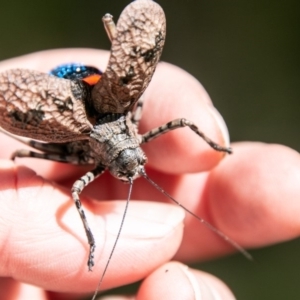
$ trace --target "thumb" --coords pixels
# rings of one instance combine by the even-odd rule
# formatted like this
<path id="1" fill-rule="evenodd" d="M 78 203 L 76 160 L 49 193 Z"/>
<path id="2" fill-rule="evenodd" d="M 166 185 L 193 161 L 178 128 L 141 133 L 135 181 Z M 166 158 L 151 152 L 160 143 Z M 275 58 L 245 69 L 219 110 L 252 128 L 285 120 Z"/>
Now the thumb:
<path id="1" fill-rule="evenodd" d="M 29 283 L 49 290 L 65 292 L 89 292 L 94 290 L 101 275 L 110 253 L 119 228 L 125 205 L 124 201 L 105 201 L 97 202 L 85 197 L 81 197 L 86 216 L 96 241 L 95 263 L 94 272 L 89 272 L 87 267 L 88 245 L 84 230 L 69 191 L 38 176 L 30 169 L 23 167 L 16 167 L 12 161 L 0 160 L 0 197 L 1 201 L 0 220 L 0 275 L 4 277 L 11 277 L 16 280 Z M 131 203 L 117 247 L 103 283 L 103 289 L 126 284 L 141 279 L 174 255 L 181 242 L 183 228 L 182 223 L 184 215 L 181 209 L 171 205 L 156 203 L 135 201 Z"/>

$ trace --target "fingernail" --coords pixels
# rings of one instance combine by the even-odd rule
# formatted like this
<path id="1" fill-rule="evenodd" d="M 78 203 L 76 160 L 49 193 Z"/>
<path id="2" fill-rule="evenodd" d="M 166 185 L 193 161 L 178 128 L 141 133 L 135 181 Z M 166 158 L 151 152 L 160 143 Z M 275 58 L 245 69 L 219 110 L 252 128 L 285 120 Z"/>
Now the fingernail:
<path id="1" fill-rule="evenodd" d="M 228 129 L 224 120 L 220 113 L 217 110 L 214 106 L 210 105 L 208 105 L 208 110 L 218 126 L 221 135 L 224 142 L 224 146 L 228 147 L 230 145 L 230 141 Z"/>
<path id="2" fill-rule="evenodd" d="M 193 298 L 196 300 L 223 300 L 223 298 L 219 293 L 213 286 L 204 281 L 200 279 L 195 277 L 193 273 L 188 270 L 190 269 L 186 266 L 181 266 L 182 270 L 189 280 L 194 292 L 195 297 Z"/>
<path id="3" fill-rule="evenodd" d="M 178 226 L 183 226 L 183 222 L 185 214 L 183 210 L 175 205 L 160 203 L 142 201 L 130 203 L 122 231 L 122 237 L 132 237 L 141 239 L 158 238 L 164 237 Z M 124 208 L 118 204 L 110 214 L 106 216 L 108 230 L 112 233 L 117 231 L 117 230 L 120 225 L 120 221 L 124 212 Z"/>

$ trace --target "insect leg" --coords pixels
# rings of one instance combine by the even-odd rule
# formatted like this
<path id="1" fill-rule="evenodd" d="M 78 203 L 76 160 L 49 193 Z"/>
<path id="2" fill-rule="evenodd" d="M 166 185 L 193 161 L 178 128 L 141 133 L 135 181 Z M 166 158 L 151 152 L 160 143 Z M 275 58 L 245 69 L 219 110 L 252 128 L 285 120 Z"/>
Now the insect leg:
<path id="1" fill-rule="evenodd" d="M 176 119 L 165 124 L 148 132 L 143 135 L 142 136 L 142 143 L 145 143 L 155 138 L 159 137 L 159 136 L 168 132 L 175 129 L 185 127 L 187 126 L 203 139 L 208 144 L 215 150 L 230 153 L 228 154 L 232 153 L 232 152 L 231 148 L 223 147 L 214 142 L 210 139 L 202 132 L 201 132 L 195 124 L 187 119 L 182 118 L 180 119 Z"/>
<path id="2" fill-rule="evenodd" d="M 113 20 L 113 16 L 108 13 L 104 15 L 102 19 L 104 26 L 104 27 L 109 38 L 111 42 L 115 38 L 117 33 L 116 28 L 116 26 Z"/>
<path id="3" fill-rule="evenodd" d="M 22 142 L 22 143 L 40 151 L 45 152 L 48 154 L 69 154 L 66 150 L 66 143 L 58 144 L 60 143 L 46 143 L 40 142 L 33 140 L 25 140 L 17 139 L 17 140 Z M 22 152 L 25 150 L 19 150 L 15 152 Z"/>
<path id="4" fill-rule="evenodd" d="M 136 107 L 134 111 L 131 119 L 132 123 L 136 125 L 138 127 L 140 119 L 141 119 L 142 115 L 143 106 L 144 100 L 145 98 L 143 94 L 139 99 L 136 105 Z"/>
<path id="5" fill-rule="evenodd" d="M 15 151 L 11 156 L 12 161 L 13 160 L 17 157 L 22 158 L 28 157 L 35 158 L 43 159 L 53 161 L 67 163 L 75 164 L 76 165 L 80 165 L 84 164 L 84 165 L 88 164 L 93 164 L 94 162 L 95 161 L 91 158 L 86 157 L 82 157 L 75 155 L 68 155 L 49 153 L 41 153 L 25 149 Z"/>
<path id="6" fill-rule="evenodd" d="M 6 134 L 28 146 L 43 152 L 41 153 L 25 149 L 18 150 L 11 154 L 11 159 L 13 160 L 17 157 L 30 157 L 49 160 L 60 162 L 76 164 L 94 164 L 94 159 L 88 154 L 90 153 L 88 143 L 85 141 L 78 141 L 66 143 L 45 143 L 27 139 L 22 138 L 14 135 L 8 134 L 4 132 Z"/>
<path id="7" fill-rule="evenodd" d="M 9 133 L 1 128 L 0 127 L 0 132 L 1 132 L 10 137 L 28 146 L 41 151 L 49 153 L 54 153 L 61 154 L 66 153 L 66 147 L 65 145 L 69 143 L 48 143 L 40 142 L 26 138 L 20 137 Z M 25 156 L 26 150 L 19 150 L 14 153 L 12 159 L 15 157 L 33 157 L 30 155 L 26 155 Z M 16 154 L 20 151 L 20 155 L 15 155 L 16 152 Z M 30 152 L 31 151 L 26 151 L 28 152 Z"/>
<path id="8" fill-rule="evenodd" d="M 83 210 L 79 196 L 79 195 L 86 186 L 96 178 L 102 174 L 106 168 L 101 165 L 97 167 L 93 170 L 88 172 L 73 184 L 71 192 L 72 192 L 72 197 L 75 203 L 77 209 L 79 213 L 84 227 L 90 248 L 89 254 L 88 263 L 87 263 L 89 271 L 91 271 L 94 264 L 95 239 L 94 238 L 90 228 L 87 221 L 84 210 Z"/>

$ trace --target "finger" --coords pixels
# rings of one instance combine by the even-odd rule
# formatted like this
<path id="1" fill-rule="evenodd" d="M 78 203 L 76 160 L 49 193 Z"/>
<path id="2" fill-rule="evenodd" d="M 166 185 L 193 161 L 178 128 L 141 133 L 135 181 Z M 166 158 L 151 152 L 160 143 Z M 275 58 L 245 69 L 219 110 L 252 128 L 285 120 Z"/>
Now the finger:
<path id="1" fill-rule="evenodd" d="M 166 63 L 159 64 L 152 81 L 145 95 L 145 105 L 144 114 L 141 123 L 141 132 L 145 132 L 164 124 L 176 118 L 180 118 L 184 117 L 192 121 L 211 139 L 223 146 L 228 145 L 228 133 L 225 125 L 221 117 L 212 105 L 208 95 L 198 81 L 190 75 L 178 68 Z M 170 173 L 174 173 L 193 172 L 210 169 L 216 165 L 224 155 L 211 149 L 204 141 L 188 128 L 172 131 L 153 141 L 144 147 L 149 158 L 149 165 L 156 169 Z M 72 61 L 95 65 L 104 71 L 108 58 L 108 53 L 103 51 L 99 51 L 88 49 L 61 49 L 59 50 L 44 51 L 5 61 L 0 64 L 0 70 L 19 67 L 40 70 L 45 72 L 60 64 Z M 44 172 L 47 172 L 47 164 L 45 164 Z"/>
<path id="2" fill-rule="evenodd" d="M 170 262 L 160 267 L 148 276 L 143 282 L 136 296 L 131 296 L 116 295 L 103 297 L 102 300 L 145 300 L 168 299 L 177 300 L 186 299 L 217 300 L 233 300 L 236 298 L 225 284 L 217 278 L 207 273 L 196 270 L 190 269 L 186 266 L 177 262 Z"/>
<path id="3" fill-rule="evenodd" d="M 159 268 L 144 280 L 138 292 L 136 299 L 138 300 L 170 299 L 174 300 L 189 299 L 214 300 L 234 300 L 235 298 L 231 292 L 225 284 L 215 277 L 206 273 L 196 270 L 190 269 L 186 266 L 176 262 L 172 262 L 164 265 Z"/>
<path id="4" fill-rule="evenodd" d="M 95 266 L 92 273 L 87 271 L 88 245 L 81 221 L 70 196 L 69 192 L 42 179 L 26 168 L 22 167 L 15 168 L 11 162 L 1 161 L 1 170 L 0 195 L 2 202 L 0 221 L 0 260 L 0 276 L 9 277 L 50 290 L 64 292 L 90 292 L 94 290 L 103 271 L 117 234 L 124 211 L 124 201 L 93 202 L 81 197 L 85 212 L 96 241 Z M 103 289 L 126 284 L 143 278 L 160 265 L 170 259 L 175 253 L 180 243 L 182 236 L 182 221 L 184 216 L 181 210 L 169 205 L 145 202 L 133 202 L 130 206 L 118 244 L 103 282 Z"/>
<path id="5" fill-rule="evenodd" d="M 256 247 L 293 238 L 300 234 L 300 222 L 299 218 L 300 204 L 299 200 L 300 192 L 299 177 L 300 179 L 300 157 L 299 153 L 285 146 L 279 145 L 269 145 L 261 143 L 239 143 L 234 146 L 235 150 L 235 154 L 234 158 L 224 162 L 216 172 L 212 174 L 215 186 L 210 195 L 214 200 L 210 202 L 212 211 L 217 213 L 212 217 L 227 230 L 234 231 L 233 237 L 249 247 Z M 220 214 L 225 208 L 226 201 L 226 211 L 236 218 L 231 218 L 225 213 L 228 217 L 226 220 L 219 218 Z M 225 175 L 228 180 L 224 179 Z M 230 185 L 228 181 L 232 181 Z"/>
<path id="6" fill-rule="evenodd" d="M 201 185 L 206 185 L 199 194 L 198 205 L 192 206 L 192 211 L 201 216 L 242 246 L 248 248 L 259 247 L 283 241 L 297 237 L 300 233 L 300 223 L 299 218 L 300 204 L 299 200 L 300 194 L 299 180 L 300 176 L 300 155 L 295 151 L 282 145 L 270 145 L 259 143 L 238 143 L 233 145 L 234 155 L 230 156 L 214 169 L 204 182 L 199 181 Z M 210 231 L 204 230 L 193 217 L 187 216 L 186 221 L 185 234 L 178 257 L 182 259 L 201 259 L 223 254 L 234 249 Z"/>

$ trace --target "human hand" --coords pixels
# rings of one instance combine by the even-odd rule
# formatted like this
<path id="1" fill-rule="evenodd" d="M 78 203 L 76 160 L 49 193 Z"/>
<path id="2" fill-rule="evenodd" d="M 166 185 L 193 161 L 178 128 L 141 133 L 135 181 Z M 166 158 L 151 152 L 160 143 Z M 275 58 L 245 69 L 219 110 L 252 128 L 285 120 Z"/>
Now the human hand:
<path id="1" fill-rule="evenodd" d="M 0 195 L 2 202 L 0 217 L 1 261 L 1 295 L 5 285 L 5 299 L 18 299 L 26 293 L 34 293 L 34 299 L 58 299 L 60 293 L 86 293 L 94 290 L 101 275 L 115 239 L 124 208 L 124 201 L 103 201 L 113 199 L 125 199 L 129 188 L 106 173 L 87 187 L 81 197 L 88 220 L 96 239 L 95 266 L 93 272 L 87 272 L 88 246 L 82 224 L 71 197 L 70 187 L 88 168 L 50 162 L 34 159 L 17 159 L 16 164 L 8 160 L 2 160 L 0 164 Z M 185 128 L 168 133 L 144 146 L 148 158 L 147 171 L 148 175 L 185 206 L 209 222 L 244 247 L 259 247 L 299 236 L 300 225 L 298 219 L 300 189 L 297 185 L 300 172 L 300 161 L 298 153 L 283 146 L 258 143 L 239 143 L 232 146 L 234 154 L 227 157 L 217 166 L 223 155 L 211 149 L 189 129 Z M 179 263 L 167 263 L 177 251 L 176 259 L 183 262 L 209 259 L 233 251 L 229 245 L 190 216 L 186 216 L 183 236 L 183 211 L 176 206 L 160 203 L 166 199 L 142 178 L 134 182 L 132 199 L 157 201 L 158 202 L 131 201 L 120 239 L 104 280 L 102 289 L 123 285 L 137 280 L 145 279 L 135 299 L 193 299 L 197 289 L 204 294 L 202 299 L 213 299 L 213 293 L 218 293 L 222 299 L 235 299 L 230 291 L 216 278 L 197 270 L 187 269 Z M 179 117 L 184 117 L 195 122 L 205 134 L 220 144 L 226 144 L 227 137 L 225 125 L 211 104 L 208 95 L 195 79 L 180 69 L 165 63 L 160 63 L 145 96 L 145 103 L 140 128 L 142 133 Z M 47 72 L 61 63 L 80 62 L 105 70 L 108 52 L 84 49 L 67 49 L 41 52 L 2 62 L 0 66 L 0 71 L 12 68 L 28 68 Z M 14 150 L 25 147 L 3 134 L 1 156 L 7 159 Z M 38 176 L 22 165 L 27 165 L 44 178 Z M 39 288 L 27 286 L 23 282 L 29 283 Z M 49 294 L 43 289 L 58 292 Z"/>

